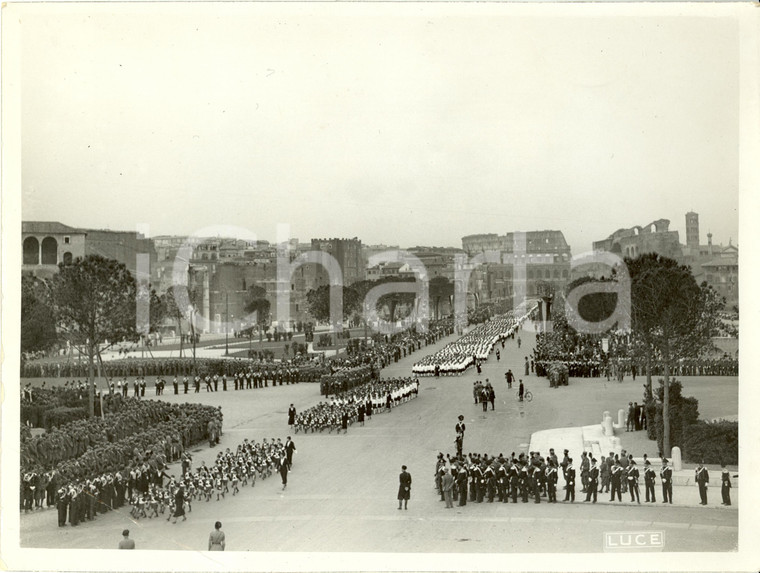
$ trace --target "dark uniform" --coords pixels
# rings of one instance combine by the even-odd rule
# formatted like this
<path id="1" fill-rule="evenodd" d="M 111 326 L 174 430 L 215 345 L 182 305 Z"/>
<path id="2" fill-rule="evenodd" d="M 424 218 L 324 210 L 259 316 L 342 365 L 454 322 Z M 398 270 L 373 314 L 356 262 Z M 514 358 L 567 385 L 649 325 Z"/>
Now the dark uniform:
<path id="1" fill-rule="evenodd" d="M 672 476 L 672 469 L 667 464 L 667 460 L 663 460 L 663 466 L 660 472 L 662 491 L 663 499 L 663 503 L 673 503 Z"/>
<path id="2" fill-rule="evenodd" d="M 459 500 L 459 506 L 464 506 L 467 502 L 468 490 L 467 492 L 468 484 L 468 474 L 466 469 L 463 464 L 459 469 L 456 479 L 456 485 L 457 493 Z"/>
<path id="3" fill-rule="evenodd" d="M 656 474 L 655 470 L 651 467 L 651 463 L 647 460 L 645 463 L 645 471 L 644 475 L 645 487 L 645 502 L 656 502 L 655 491 L 655 484 Z"/>
<path id="4" fill-rule="evenodd" d="M 558 473 L 556 465 L 552 462 L 548 464 L 548 465 L 545 471 L 547 487 L 548 501 L 550 503 L 556 503 L 556 486 L 558 479 Z"/>
<path id="5" fill-rule="evenodd" d="M 592 464 L 588 474 L 588 480 L 586 490 L 586 497 L 585 501 L 592 501 L 592 503 L 597 503 L 597 494 L 598 480 L 600 472 L 599 468 L 596 465 L 596 460 L 592 458 Z"/>
<path id="6" fill-rule="evenodd" d="M 402 471 L 399 475 L 399 488 L 397 498 L 399 502 L 398 510 L 402 509 L 402 500 L 405 509 L 408 509 L 407 504 L 410 497 L 410 492 L 412 481 L 412 477 L 406 470 L 406 466 L 402 466 Z"/>
<path id="7" fill-rule="evenodd" d="M 698 485 L 701 505 L 707 505 L 707 489 L 709 481 L 709 475 L 707 469 L 703 467 L 701 463 L 695 471 L 695 480 Z"/>
<path id="8" fill-rule="evenodd" d="M 728 470 L 724 466 L 722 469 L 721 479 L 722 485 L 721 489 L 722 497 L 722 504 L 729 506 L 731 505 L 730 492 L 731 487 L 730 474 Z"/>
<path id="9" fill-rule="evenodd" d="M 634 461 L 631 462 L 628 468 L 627 477 L 629 487 L 629 491 L 631 496 L 631 502 L 635 501 L 640 505 L 640 498 L 638 481 L 639 479 L 639 472 Z"/>
<path id="10" fill-rule="evenodd" d="M 610 501 L 614 501 L 616 494 L 618 501 L 622 501 L 621 487 L 622 475 L 623 470 L 619 463 L 616 462 L 613 466 L 611 470 L 611 494 Z"/>
<path id="11" fill-rule="evenodd" d="M 575 486 L 576 470 L 572 466 L 572 461 L 571 460 L 565 472 L 566 478 L 566 490 L 565 501 L 569 501 L 574 502 L 575 498 Z"/>
<path id="12" fill-rule="evenodd" d="M 58 526 L 63 528 L 66 524 L 66 519 L 69 502 L 69 497 L 67 492 L 65 488 L 61 488 L 57 491 L 56 498 L 56 506 L 58 514 Z"/>

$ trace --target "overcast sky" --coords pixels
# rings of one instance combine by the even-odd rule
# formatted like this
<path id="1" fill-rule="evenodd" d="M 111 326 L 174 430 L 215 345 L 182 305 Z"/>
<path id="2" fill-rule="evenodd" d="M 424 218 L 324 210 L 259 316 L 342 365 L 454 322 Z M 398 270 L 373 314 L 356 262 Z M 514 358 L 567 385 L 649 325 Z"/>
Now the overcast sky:
<path id="1" fill-rule="evenodd" d="M 738 237 L 739 38 L 736 19 L 615 16 L 566 18 L 518 16 L 498 5 L 317 4 L 312 6 L 269 4 L 156 5 L 102 6 L 86 3 L 73 5 L 26 5 L 21 13 L 22 189 L 23 220 L 56 220 L 72 226 L 129 230 L 148 223 L 151 234 L 190 234 L 205 226 L 227 224 L 247 228 L 260 238 L 275 240 L 277 223 L 288 223 L 294 237 L 357 236 L 365 243 L 458 246 L 466 234 L 547 229 L 561 229 L 576 254 L 618 229 L 666 217 L 685 243 L 684 214 L 691 209 L 700 214 L 702 244 L 709 228 L 718 244 Z"/>

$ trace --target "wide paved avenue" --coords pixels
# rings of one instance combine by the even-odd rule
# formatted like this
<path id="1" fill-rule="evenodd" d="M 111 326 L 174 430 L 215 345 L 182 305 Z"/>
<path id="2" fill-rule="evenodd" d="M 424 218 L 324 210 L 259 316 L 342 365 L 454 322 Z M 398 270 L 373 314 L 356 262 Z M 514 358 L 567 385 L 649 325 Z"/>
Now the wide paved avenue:
<path id="1" fill-rule="evenodd" d="M 421 378 L 419 397 L 387 413 L 377 414 L 362 427 L 351 426 L 347 434 L 293 434 L 297 449 L 286 492 L 282 490 L 277 474 L 220 501 L 196 501 L 187 521 L 174 525 L 161 518 L 132 521 L 126 511 L 109 513 L 78 527 L 57 528 L 54 509 L 21 516 L 21 547 L 116 548 L 122 528 L 130 529 L 139 549 L 204 550 L 214 521 L 222 520 L 229 550 L 308 552 L 408 552 L 465 553 L 602 552 L 604 532 L 616 531 L 665 531 L 665 551 L 735 551 L 738 537 L 737 509 L 712 505 L 719 501 L 719 487 L 709 488 L 711 507 L 699 507 L 696 488 L 676 488 L 676 505 L 666 507 L 659 503 L 637 505 L 585 504 L 578 491 L 575 504 L 472 503 L 447 511 L 435 491 L 433 476 L 437 452 L 454 453 L 454 427 L 458 413 L 464 414 L 467 422 L 464 451 L 506 455 L 526 450 L 532 433 L 542 429 L 594 424 L 605 410 L 613 411 L 642 396 L 641 379 L 618 382 L 572 379 L 569 387 L 550 389 L 546 380 L 530 376 L 524 380 L 535 397 L 531 403 L 519 403 L 514 389 L 507 392 L 504 373 L 508 367 L 520 378 L 524 359 L 532 348 L 533 336 L 522 332 L 523 346 L 519 351 L 514 340 L 507 341 L 499 363 L 492 353 L 479 378 L 489 378 L 496 390 L 496 409 L 485 413 L 473 403 L 472 384 L 478 376 L 474 368 L 461 377 Z M 291 402 L 300 411 L 321 400 L 316 383 L 255 390 L 173 395 L 169 387 L 162 399 L 170 401 L 198 401 L 221 406 L 225 415 L 222 443 L 215 448 L 202 447 L 195 450 L 193 464 L 212 463 L 219 447 L 233 449 L 245 439 L 283 438 L 289 434 L 286 411 Z M 704 379 L 684 378 L 685 394 L 700 397 L 700 411 L 725 415 L 737 412 L 736 378 Z M 382 371 L 383 377 L 410 375 L 412 363 L 454 339 L 450 337 L 417 352 Z M 397 511 L 398 474 L 405 463 L 414 479 L 408 511 Z M 640 433 L 628 436 L 631 447 L 646 442 Z M 176 473 L 180 466 L 174 464 L 168 473 Z M 581 452 L 570 452 L 579 460 Z"/>

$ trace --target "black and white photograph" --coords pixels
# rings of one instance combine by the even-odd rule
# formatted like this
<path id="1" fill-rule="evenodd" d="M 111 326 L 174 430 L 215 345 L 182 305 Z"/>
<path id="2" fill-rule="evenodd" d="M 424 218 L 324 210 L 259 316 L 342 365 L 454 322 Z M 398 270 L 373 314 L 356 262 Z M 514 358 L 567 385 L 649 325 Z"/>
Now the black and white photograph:
<path id="1" fill-rule="evenodd" d="M 2 8 L 2 410 L 0 560 L 11 571 L 208 571 L 757 570 L 758 394 L 755 384 L 758 305 L 753 299 L 760 205 L 760 16 L 754 3 L 291 2 L 8 2 Z"/>

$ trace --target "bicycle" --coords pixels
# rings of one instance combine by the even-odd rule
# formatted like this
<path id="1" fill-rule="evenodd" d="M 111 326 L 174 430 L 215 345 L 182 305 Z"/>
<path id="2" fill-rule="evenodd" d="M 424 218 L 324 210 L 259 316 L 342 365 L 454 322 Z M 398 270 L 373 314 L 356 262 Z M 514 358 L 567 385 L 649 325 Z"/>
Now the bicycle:
<path id="1" fill-rule="evenodd" d="M 533 397 L 533 395 L 529 390 L 525 390 L 523 396 L 523 400 L 528 402 L 532 401 Z M 517 395 L 519 401 L 519 390 L 517 394 Z"/>

